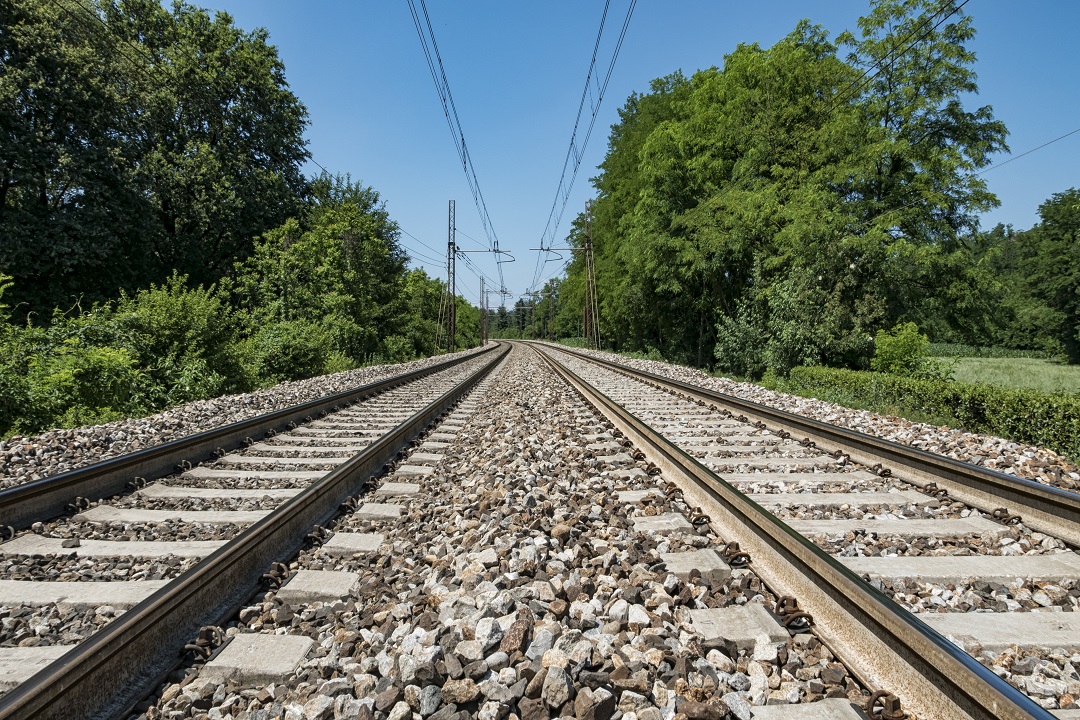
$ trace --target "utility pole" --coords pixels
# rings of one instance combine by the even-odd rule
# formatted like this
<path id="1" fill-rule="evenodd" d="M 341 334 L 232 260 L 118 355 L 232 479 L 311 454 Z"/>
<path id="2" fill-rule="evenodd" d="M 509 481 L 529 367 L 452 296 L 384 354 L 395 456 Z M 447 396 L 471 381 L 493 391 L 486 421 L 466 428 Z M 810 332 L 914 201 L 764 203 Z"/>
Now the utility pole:
<path id="1" fill-rule="evenodd" d="M 480 279 L 480 292 L 481 304 L 480 311 L 481 315 L 480 320 L 480 343 L 482 347 L 487 341 L 487 327 L 488 321 L 486 297 L 485 286 L 485 280 L 483 276 Z"/>
<path id="2" fill-rule="evenodd" d="M 548 292 L 548 307 L 549 311 L 548 328 L 548 337 L 549 341 L 554 342 L 555 338 L 554 320 L 555 316 L 555 291 L 553 286 L 549 285 Z"/>
<path id="3" fill-rule="evenodd" d="M 549 247 L 529 248 L 543 252 L 572 251 L 570 252 L 584 251 L 585 271 L 585 295 L 583 307 L 582 336 L 590 348 L 600 349 L 598 297 L 595 274 L 595 266 L 591 227 L 592 200 L 586 202 L 586 210 L 585 214 L 586 226 L 583 247 Z M 551 317 L 555 315 L 552 308 Z"/>
<path id="4" fill-rule="evenodd" d="M 595 274 L 595 269 L 591 225 L 591 213 L 592 203 L 588 200 L 586 208 L 585 263 L 586 277 L 585 300 L 583 314 L 583 335 L 589 347 L 600 350 L 600 341 L 598 325 L 598 305 Z"/>
<path id="5" fill-rule="evenodd" d="M 540 295 L 539 291 L 533 291 L 522 294 L 530 298 L 529 309 L 529 319 L 525 327 L 531 327 L 534 319 L 536 306 Z M 543 333 L 538 333 L 536 337 L 540 337 Z"/>
<path id="6" fill-rule="evenodd" d="M 447 288 L 449 296 L 447 324 L 447 352 L 454 352 L 456 348 L 456 279 L 455 275 L 456 263 L 456 213 L 455 202 L 452 198 L 449 202 L 448 233 L 448 283 Z"/>

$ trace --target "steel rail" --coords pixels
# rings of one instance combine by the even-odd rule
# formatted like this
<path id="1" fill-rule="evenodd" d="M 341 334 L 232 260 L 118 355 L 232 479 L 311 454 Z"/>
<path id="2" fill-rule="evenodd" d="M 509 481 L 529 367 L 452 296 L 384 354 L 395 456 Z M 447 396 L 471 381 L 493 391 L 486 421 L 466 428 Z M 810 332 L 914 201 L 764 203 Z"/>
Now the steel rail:
<path id="1" fill-rule="evenodd" d="M 1031 528 L 1058 538 L 1075 547 L 1080 547 L 1080 494 L 982 467 L 792 413 L 576 352 L 560 346 L 546 345 L 552 348 L 633 378 L 703 402 L 719 405 L 768 425 L 770 429 L 788 431 L 794 438 L 811 440 L 826 453 L 839 450 L 855 461 L 870 466 L 880 463 L 895 476 L 920 487 L 935 483 L 953 498 L 988 512 L 1004 507 L 1021 517 L 1024 524 Z"/>
<path id="2" fill-rule="evenodd" d="M 77 496 L 95 500 L 122 493 L 137 476 L 150 481 L 172 473 L 185 464 L 193 465 L 212 458 L 217 451 L 241 448 L 248 438 L 260 438 L 273 431 L 281 431 L 296 423 L 321 415 L 439 371 L 449 368 L 494 349 L 493 345 L 473 353 L 399 375 L 172 441 L 0 491 L 0 527 L 26 528 L 35 522 L 62 515 Z"/>
<path id="3" fill-rule="evenodd" d="M 271 564 L 295 554 L 312 528 L 334 516 L 345 499 L 357 492 L 419 434 L 495 368 L 510 351 L 510 345 L 500 345 L 497 352 L 480 370 L 423 408 L 367 448 L 262 518 L 188 571 L 128 611 L 0 699 L 0 719 L 49 718 L 60 720 L 115 717 L 124 713 L 154 688 L 177 663 L 185 643 L 192 641 L 201 626 L 219 624 L 237 611 L 249 597 Z"/>
<path id="4" fill-rule="evenodd" d="M 974 659 L 722 479 L 656 431 L 544 352 L 540 352 L 550 367 L 620 429 L 672 481 L 682 489 L 685 497 L 705 509 L 714 528 L 723 539 L 736 542 L 752 556 L 751 566 L 776 594 L 796 597 L 841 659 L 859 675 L 901 698 L 906 708 L 922 717 L 1026 720 L 1053 720 L 1054 716 L 984 667 Z"/>

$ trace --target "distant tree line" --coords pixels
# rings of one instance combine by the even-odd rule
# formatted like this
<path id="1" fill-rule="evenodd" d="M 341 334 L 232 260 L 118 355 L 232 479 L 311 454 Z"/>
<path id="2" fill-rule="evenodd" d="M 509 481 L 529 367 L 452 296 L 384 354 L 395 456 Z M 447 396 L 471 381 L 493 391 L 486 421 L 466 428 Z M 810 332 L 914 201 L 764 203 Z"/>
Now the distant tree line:
<path id="1" fill-rule="evenodd" d="M 595 186 L 598 194 L 591 218 L 578 217 L 567 241 L 581 248 L 586 231 L 593 237 L 602 334 L 607 347 L 625 351 L 657 352 L 677 361 L 759 378 L 768 369 L 783 374 L 800 364 L 867 368 L 877 331 L 913 321 L 935 341 L 1057 350 L 1076 362 L 1080 316 L 1080 214 L 1076 189 L 1055 196 L 1042 206 L 1040 226 L 1022 234 L 1003 228 L 980 234 L 977 215 L 1000 204 L 979 174 L 1006 145 L 1006 129 L 988 107 L 966 107 L 977 90 L 972 19 L 958 12 L 941 24 L 952 4 L 919 0 L 875 0 L 857 28 L 831 41 L 821 27 L 804 21 L 771 48 L 745 43 L 726 56 L 721 67 L 656 79 L 647 93 L 632 95 L 620 111 Z M 585 267 L 578 251 L 563 278 L 552 280 L 531 299 L 529 335 L 581 336 Z M 554 324 L 546 304 L 556 303 Z"/>
<path id="2" fill-rule="evenodd" d="M 306 109 L 288 87 L 283 66 L 264 30 L 243 31 L 224 13 L 211 13 L 179 1 L 166 11 L 156 0 L 0 0 L 0 355 L 0 436 L 138 414 L 181 402 L 380 361 L 399 361 L 434 353 L 439 309 L 446 285 L 418 270 L 409 271 L 397 228 L 374 189 L 341 177 L 304 178 Z M 458 299 L 459 348 L 478 342 L 479 312 Z"/>

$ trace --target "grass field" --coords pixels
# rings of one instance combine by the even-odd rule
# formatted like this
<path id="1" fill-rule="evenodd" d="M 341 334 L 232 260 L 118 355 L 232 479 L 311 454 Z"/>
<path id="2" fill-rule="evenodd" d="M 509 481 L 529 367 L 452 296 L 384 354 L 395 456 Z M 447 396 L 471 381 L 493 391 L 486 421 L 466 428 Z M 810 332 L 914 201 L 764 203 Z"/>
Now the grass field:
<path id="1" fill-rule="evenodd" d="M 958 382 L 990 384 L 994 385 L 1035 389 L 1046 392 L 1061 391 L 1071 393 L 1080 393 L 1080 365 L 1067 365 L 1048 360 L 1028 358 L 991 358 L 963 357 L 955 359 L 957 363 L 953 372 L 953 379 Z"/>

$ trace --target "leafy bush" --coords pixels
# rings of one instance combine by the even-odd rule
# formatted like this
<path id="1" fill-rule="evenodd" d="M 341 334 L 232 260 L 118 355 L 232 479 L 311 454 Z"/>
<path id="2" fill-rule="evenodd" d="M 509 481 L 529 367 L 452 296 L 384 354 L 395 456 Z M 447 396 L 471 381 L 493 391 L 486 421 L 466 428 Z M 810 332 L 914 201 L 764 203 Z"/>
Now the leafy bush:
<path id="1" fill-rule="evenodd" d="M 877 372 L 888 373 L 926 379 L 949 380 L 954 366 L 947 363 L 933 359 L 929 353 L 930 344 L 926 336 L 920 333 L 916 324 L 909 322 L 896 325 L 890 331 L 878 330 L 875 339 L 875 351 L 871 361 L 871 369 Z"/>
<path id="2" fill-rule="evenodd" d="M 270 385 L 288 380 L 309 378 L 323 373 L 329 361 L 336 356 L 332 338 L 321 325 L 299 320 L 267 324 L 244 343 L 244 359 L 248 376 L 254 384 Z"/>
<path id="3" fill-rule="evenodd" d="M 234 312 L 216 288 L 188 288 L 185 277 L 174 274 L 165 284 L 140 291 L 134 296 L 122 295 L 116 307 L 117 321 L 129 339 L 129 345 L 150 379 L 153 394 L 152 403 L 155 407 L 163 407 L 215 396 L 227 391 L 244 390 L 235 345 L 237 326 Z"/>
<path id="4" fill-rule="evenodd" d="M 665 361 L 665 359 L 661 352 L 656 347 L 648 346 L 646 352 L 632 351 L 622 353 L 624 356 L 640 360 L 655 361 Z M 585 343 L 582 347 L 587 347 L 589 343 Z"/>
<path id="5" fill-rule="evenodd" d="M 928 356 L 929 341 L 926 336 L 920 333 L 916 324 L 910 322 L 896 325 L 889 331 L 879 330 L 875 337 L 875 351 L 870 365 L 873 371 L 903 375 L 913 375 L 922 367 Z"/>
<path id="6" fill-rule="evenodd" d="M 31 357 L 28 370 L 29 401 L 24 411 L 28 424 L 40 427 L 57 422 L 63 427 L 98 423 L 138 414 L 144 411 L 142 392 L 146 384 L 145 375 L 138 369 L 134 358 L 126 349 L 100 346 L 85 347 L 73 338 L 48 353 Z"/>
<path id="7" fill-rule="evenodd" d="M 744 377 L 760 377 L 766 369 L 765 361 L 766 335 L 763 329 L 750 321 L 748 314 L 744 311 L 735 317 L 723 316 L 716 326 L 716 341 L 714 354 L 718 367 L 736 375 Z"/>
<path id="8" fill-rule="evenodd" d="M 382 340 L 380 351 L 375 359 L 377 362 L 392 363 L 397 363 L 404 362 L 414 357 L 414 352 L 413 343 L 408 339 L 400 335 L 392 335 Z"/>
<path id="9" fill-rule="evenodd" d="M 868 336 L 864 327 L 869 321 L 859 303 L 849 303 L 842 297 L 819 286 L 819 277 L 805 269 L 791 269 L 781 278 L 770 284 L 756 267 L 752 292 L 738 302 L 735 316 L 722 316 L 716 327 L 715 355 L 719 369 L 738 376 L 757 378 L 770 371 L 778 377 L 786 376 L 793 367 L 804 365 L 864 363 L 869 351 Z"/>
<path id="10" fill-rule="evenodd" d="M 1034 390 L 913 378 L 892 374 L 818 367 L 793 368 L 786 385 L 791 391 L 806 395 L 829 393 L 848 398 L 854 402 L 908 408 L 930 416 L 952 416 L 968 430 L 988 433 L 1051 449 L 1075 459 L 1080 458 L 1080 396 L 1063 393 L 1045 393 Z"/>

